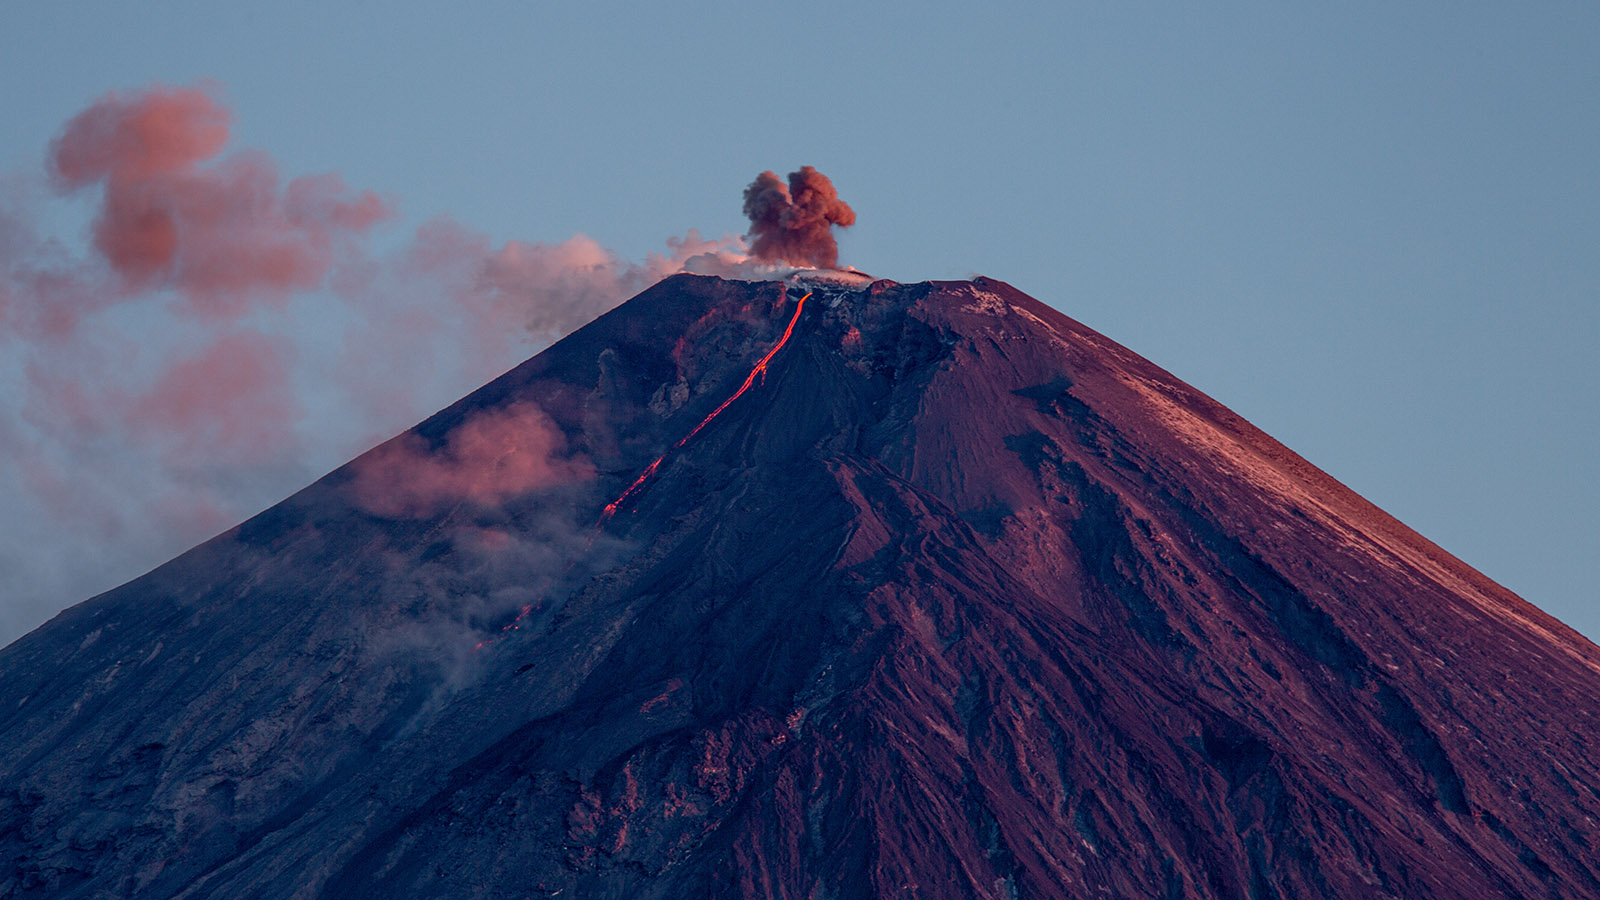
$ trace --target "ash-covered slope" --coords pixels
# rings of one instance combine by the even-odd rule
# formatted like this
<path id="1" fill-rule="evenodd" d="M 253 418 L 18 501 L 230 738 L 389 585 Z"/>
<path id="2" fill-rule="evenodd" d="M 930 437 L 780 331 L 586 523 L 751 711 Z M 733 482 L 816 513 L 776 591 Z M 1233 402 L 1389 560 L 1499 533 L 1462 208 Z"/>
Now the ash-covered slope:
<path id="1" fill-rule="evenodd" d="M 0 653 L 0 897 L 1191 897 L 1600 897 L 1599 650 L 1433 546 L 1209 399 L 1110 341 L 999 282 L 818 287 L 796 319 L 802 289 L 681 276 L 658 285 L 401 438 L 146 577 L 71 610 Z M 793 322 L 793 332 L 747 391 L 682 446 L 674 446 L 738 389 Z"/>

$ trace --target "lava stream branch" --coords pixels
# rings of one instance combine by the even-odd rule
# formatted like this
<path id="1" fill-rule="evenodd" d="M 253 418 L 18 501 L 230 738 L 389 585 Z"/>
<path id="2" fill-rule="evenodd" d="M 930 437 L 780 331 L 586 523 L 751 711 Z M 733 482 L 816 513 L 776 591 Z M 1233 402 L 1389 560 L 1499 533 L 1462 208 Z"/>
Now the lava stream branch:
<path id="1" fill-rule="evenodd" d="M 667 454 L 684 446 L 750 388 L 759 377 L 764 381 L 769 363 L 789 340 L 803 311 L 805 302 L 812 294 L 808 292 L 799 299 L 795 311 L 779 340 L 757 363 L 738 389 L 707 415 L 704 419 L 660 457 L 648 465 L 634 481 L 613 501 L 606 506 L 601 517 L 601 523 L 609 520 L 626 501 L 635 496 L 658 470 Z"/>

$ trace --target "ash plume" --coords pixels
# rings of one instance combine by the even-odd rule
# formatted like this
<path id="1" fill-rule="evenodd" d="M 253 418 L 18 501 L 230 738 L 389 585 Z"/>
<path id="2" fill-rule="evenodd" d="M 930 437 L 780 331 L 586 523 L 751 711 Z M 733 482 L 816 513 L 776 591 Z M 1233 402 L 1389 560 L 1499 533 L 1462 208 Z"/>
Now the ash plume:
<path id="1" fill-rule="evenodd" d="M 352 494 L 357 505 L 370 512 L 387 517 L 426 516 L 463 502 L 489 506 L 542 487 L 585 480 L 594 473 L 586 458 L 567 456 L 565 435 L 541 410 L 529 404 L 517 404 L 502 410 L 490 410 L 469 418 L 451 434 L 443 447 L 433 450 L 416 432 L 409 432 L 377 448 L 355 461 Z"/>
<path id="2" fill-rule="evenodd" d="M 772 171 L 763 171 L 744 191 L 744 212 L 751 222 L 748 238 L 752 257 L 771 262 L 785 262 L 796 265 L 830 268 L 838 263 L 838 247 L 832 228 L 853 226 L 856 216 L 851 207 L 840 199 L 830 179 L 809 165 L 789 174 L 787 185 Z"/>

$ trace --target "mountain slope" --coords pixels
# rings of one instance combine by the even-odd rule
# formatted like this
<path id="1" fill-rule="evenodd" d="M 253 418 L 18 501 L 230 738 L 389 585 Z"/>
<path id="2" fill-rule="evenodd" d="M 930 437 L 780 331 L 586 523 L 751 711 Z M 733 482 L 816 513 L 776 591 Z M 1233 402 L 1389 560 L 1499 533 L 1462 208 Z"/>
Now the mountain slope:
<path id="1" fill-rule="evenodd" d="M 276 507 L 131 584 L 76 607 L 0 653 L 0 895 L 68 897 L 1068 897 L 1600 897 L 1600 770 L 1595 766 L 1600 650 L 1413 533 L 1220 406 L 1127 350 L 998 281 L 840 287 L 792 288 L 681 276 L 660 284 L 428 421 Z M 793 332 L 747 391 L 682 444 L 748 377 L 793 321 Z"/>

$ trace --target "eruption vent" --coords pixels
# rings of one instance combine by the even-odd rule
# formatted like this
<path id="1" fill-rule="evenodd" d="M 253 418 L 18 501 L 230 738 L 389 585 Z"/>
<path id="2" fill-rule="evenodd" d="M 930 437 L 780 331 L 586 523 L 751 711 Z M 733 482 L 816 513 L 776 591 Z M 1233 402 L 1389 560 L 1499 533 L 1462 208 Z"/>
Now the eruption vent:
<path id="1" fill-rule="evenodd" d="M 831 268 L 837 264 L 839 250 L 831 228 L 852 226 L 856 216 L 851 207 L 840 199 L 830 179 L 809 165 L 789 174 L 787 186 L 773 171 L 762 172 L 744 191 L 744 211 L 752 223 L 748 235 L 752 254 L 758 259 L 804 266 Z"/>

